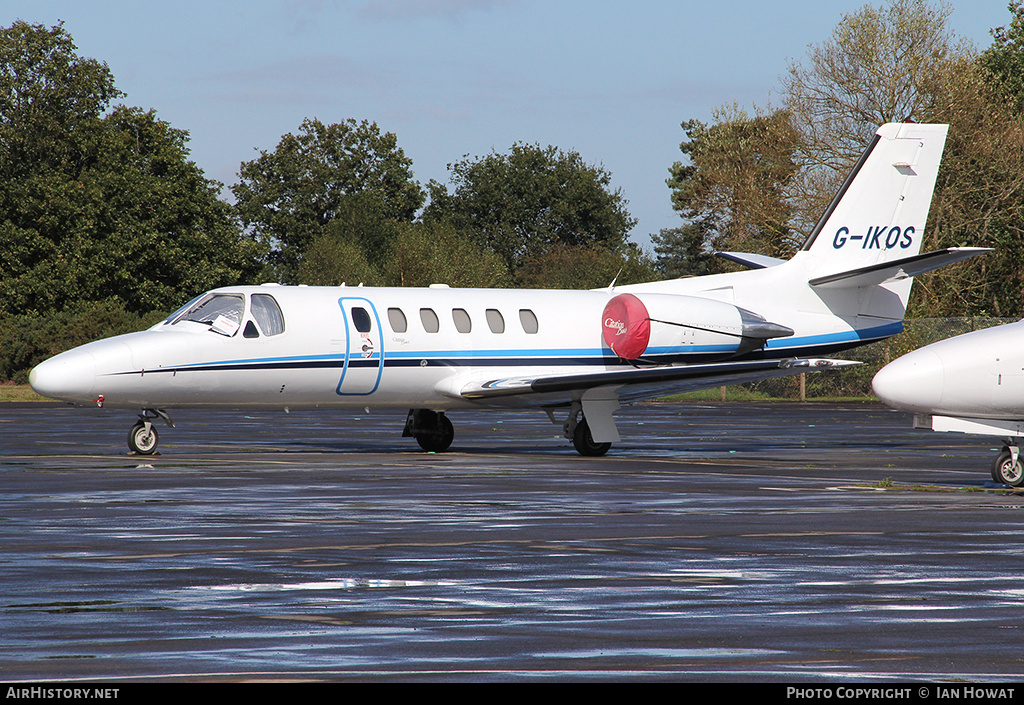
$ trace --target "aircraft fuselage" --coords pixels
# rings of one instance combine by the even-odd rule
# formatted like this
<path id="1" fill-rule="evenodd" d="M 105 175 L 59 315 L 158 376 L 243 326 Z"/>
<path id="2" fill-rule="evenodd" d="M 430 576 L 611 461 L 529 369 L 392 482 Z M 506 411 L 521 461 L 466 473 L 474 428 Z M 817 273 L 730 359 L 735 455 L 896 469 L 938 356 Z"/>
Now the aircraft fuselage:
<path id="1" fill-rule="evenodd" d="M 240 306 L 218 325 L 215 320 L 189 320 L 180 312 L 148 330 L 90 343 L 52 358 L 32 371 L 32 385 L 42 394 L 77 403 L 129 408 L 390 406 L 444 409 L 482 405 L 541 406 L 550 400 L 542 395 L 467 397 L 461 391 L 474 384 L 490 383 L 493 391 L 505 380 L 735 359 L 794 356 L 805 349 L 843 348 L 860 342 L 863 335 L 832 316 L 816 316 L 825 327 L 793 344 L 763 350 L 764 338 L 753 351 L 748 334 L 756 324 L 733 304 L 687 294 L 638 294 L 657 316 L 642 354 L 632 361 L 619 357 L 602 337 L 604 328 L 622 325 L 604 315 L 608 302 L 623 291 L 487 290 L 436 288 L 305 287 L 226 287 L 205 296 L 235 298 Z M 280 330 L 266 330 L 257 313 L 257 296 L 280 309 Z"/>

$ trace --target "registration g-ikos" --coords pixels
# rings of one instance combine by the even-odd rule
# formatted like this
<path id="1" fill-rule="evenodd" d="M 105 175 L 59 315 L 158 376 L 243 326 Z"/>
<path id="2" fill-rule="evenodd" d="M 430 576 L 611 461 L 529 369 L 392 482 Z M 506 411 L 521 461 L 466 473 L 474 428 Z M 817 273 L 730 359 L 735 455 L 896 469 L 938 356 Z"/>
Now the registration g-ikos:
<path id="1" fill-rule="evenodd" d="M 832 243 L 834 249 L 841 249 L 848 244 L 852 247 L 858 247 L 865 250 L 878 250 L 909 249 L 913 243 L 913 237 L 916 231 L 912 225 L 904 228 L 897 226 L 882 226 L 868 227 L 865 234 L 851 234 L 849 227 L 843 226 L 837 230 Z"/>

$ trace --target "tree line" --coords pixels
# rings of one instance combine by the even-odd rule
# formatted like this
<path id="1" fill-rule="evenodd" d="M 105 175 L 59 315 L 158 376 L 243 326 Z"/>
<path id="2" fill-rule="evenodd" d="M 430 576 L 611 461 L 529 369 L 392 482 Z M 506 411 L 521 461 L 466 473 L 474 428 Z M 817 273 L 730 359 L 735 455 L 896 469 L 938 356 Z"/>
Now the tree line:
<path id="1" fill-rule="evenodd" d="M 238 182 L 230 187 L 234 203 L 222 199 L 223 185 L 207 178 L 188 157 L 188 133 L 158 119 L 154 112 L 114 103 L 123 98 L 106 63 L 79 56 L 65 27 L 16 23 L 0 32 L 0 300 L 0 315 L 60 313 L 83 302 L 111 302 L 134 314 L 177 307 L 183 298 L 219 285 L 273 281 L 291 284 L 338 284 L 422 285 L 437 282 L 468 286 L 547 285 L 536 271 L 559 271 L 568 251 L 603 264 L 574 274 L 571 286 L 606 285 L 619 268 L 651 276 L 651 260 L 625 241 L 634 224 L 620 191 L 611 189 L 609 172 L 588 164 L 575 152 L 516 143 L 509 152 L 451 163 L 451 188 L 432 181 L 424 187 L 413 177 L 412 164 L 393 134 L 382 131 L 375 123 L 350 119 L 332 124 L 306 118 L 295 134 L 284 134 L 277 146 L 240 165 Z"/>
<path id="2" fill-rule="evenodd" d="M 92 338 L 127 331 L 155 321 L 197 293 L 219 286 L 273 281 L 289 284 L 422 286 L 434 283 L 474 287 L 593 287 L 654 278 L 653 259 L 626 238 L 636 222 L 606 169 L 586 163 L 577 152 L 517 142 L 507 151 L 450 163 L 450 184 L 419 184 L 395 135 L 381 130 L 375 122 L 348 119 L 330 125 L 312 118 L 240 168 L 230 204 L 223 196 L 224 184 L 208 179 L 189 157 L 187 132 L 158 119 L 154 111 L 125 105 L 107 64 L 80 55 L 63 24 L 49 27 L 18 21 L 0 31 L 0 377 L 23 381 L 29 368 L 41 359 Z"/>
<path id="3" fill-rule="evenodd" d="M 695 119 L 681 123 L 686 137 L 680 148 L 686 158 L 670 168 L 671 197 L 683 223 L 653 236 L 658 269 L 670 276 L 712 273 L 731 266 L 711 254 L 715 251 L 736 249 L 787 258 L 799 248 L 880 123 L 906 121 L 948 123 L 950 128 L 926 230 L 925 251 L 953 246 L 988 246 L 996 252 L 918 278 L 908 314 L 913 317 L 982 316 L 1010 317 L 1024 315 L 1024 92 L 1024 4 L 1019 0 L 1009 2 L 1010 24 L 992 30 L 993 44 L 979 52 L 949 29 L 950 5 L 919 0 L 892 0 L 881 7 L 868 6 L 844 16 L 826 42 L 811 46 L 804 60 L 792 62 L 781 84 L 779 105 L 747 111 L 733 104 L 718 108 L 709 124 Z"/>

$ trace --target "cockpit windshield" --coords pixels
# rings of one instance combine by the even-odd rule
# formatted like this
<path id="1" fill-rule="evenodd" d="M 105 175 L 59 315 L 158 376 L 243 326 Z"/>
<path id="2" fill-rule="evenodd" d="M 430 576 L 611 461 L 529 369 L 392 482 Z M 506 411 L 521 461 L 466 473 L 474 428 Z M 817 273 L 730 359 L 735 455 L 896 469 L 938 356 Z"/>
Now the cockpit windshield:
<path id="1" fill-rule="evenodd" d="M 212 331 L 231 337 L 237 331 L 240 325 L 244 308 L 244 300 L 241 295 L 231 294 L 210 294 L 201 298 L 185 309 L 169 323 L 175 325 L 184 321 L 189 321 L 209 325 Z"/>

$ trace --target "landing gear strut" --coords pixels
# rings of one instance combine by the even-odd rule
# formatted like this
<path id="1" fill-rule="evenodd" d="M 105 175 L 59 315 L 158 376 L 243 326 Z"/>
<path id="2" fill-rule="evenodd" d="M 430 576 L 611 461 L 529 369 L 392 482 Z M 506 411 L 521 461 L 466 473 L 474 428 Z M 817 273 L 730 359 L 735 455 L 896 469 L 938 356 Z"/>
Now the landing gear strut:
<path id="1" fill-rule="evenodd" d="M 152 422 L 159 418 L 163 418 L 170 428 L 174 426 L 166 412 L 160 410 L 146 409 L 139 415 L 139 419 L 130 431 L 127 439 L 129 450 L 133 453 L 143 455 L 151 455 L 156 453 L 158 442 L 158 434 Z"/>
<path id="2" fill-rule="evenodd" d="M 994 482 L 1007 485 L 1011 487 L 1018 487 L 1024 484 L 1024 459 L 1021 455 L 1018 446 L 1009 438 L 992 465 L 991 474 Z"/>
<path id="3" fill-rule="evenodd" d="M 437 453 L 446 451 L 450 446 L 454 438 L 454 430 L 451 421 L 445 416 L 444 412 L 437 412 L 427 409 L 410 409 L 403 432 L 403 437 L 413 436 L 423 450 Z"/>

